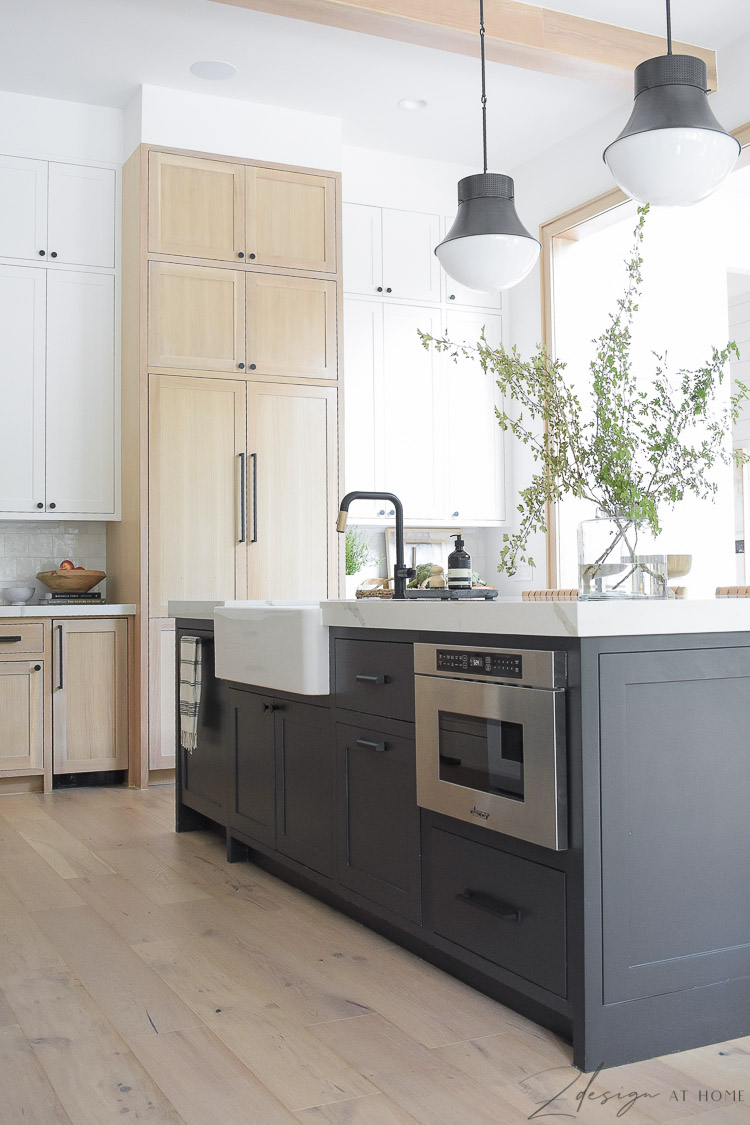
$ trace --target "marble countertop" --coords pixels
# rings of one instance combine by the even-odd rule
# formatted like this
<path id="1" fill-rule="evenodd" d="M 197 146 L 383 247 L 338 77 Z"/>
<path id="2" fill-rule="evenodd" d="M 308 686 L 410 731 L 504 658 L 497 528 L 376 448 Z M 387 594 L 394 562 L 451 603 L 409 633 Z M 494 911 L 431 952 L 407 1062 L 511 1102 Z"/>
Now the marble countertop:
<path id="1" fill-rule="evenodd" d="M 169 600 L 168 605 L 168 616 L 174 618 L 181 618 L 195 620 L 204 620 L 210 623 L 214 621 L 213 610 L 218 606 L 223 606 L 225 601 L 177 601 Z"/>
<path id="2" fill-rule="evenodd" d="M 0 606 L 0 618 L 25 618 L 100 617 L 110 617 L 136 615 L 136 604 L 113 604 L 95 605 L 89 604 L 80 606 L 68 604 L 61 605 L 47 603 L 20 606 L 6 605 Z"/>

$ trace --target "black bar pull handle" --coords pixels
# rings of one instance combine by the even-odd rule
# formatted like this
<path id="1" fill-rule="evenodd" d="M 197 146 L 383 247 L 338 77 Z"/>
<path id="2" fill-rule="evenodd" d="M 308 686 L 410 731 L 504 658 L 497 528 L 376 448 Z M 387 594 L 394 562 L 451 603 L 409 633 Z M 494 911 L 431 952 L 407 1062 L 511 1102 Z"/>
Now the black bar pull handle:
<path id="1" fill-rule="evenodd" d="M 22 635 L 9 635 L 7 636 L 0 636 L 0 642 L 5 643 L 17 643 L 22 641 Z"/>
<path id="2" fill-rule="evenodd" d="M 252 487 L 252 504 L 253 508 L 252 517 L 252 536 L 250 540 L 251 543 L 258 543 L 257 497 L 258 465 L 257 453 L 252 453 L 250 456 L 253 468 Z"/>
<path id="3" fill-rule="evenodd" d="M 522 921 L 522 911 L 517 907 L 497 899 L 490 895 L 467 888 L 463 893 L 459 893 L 455 896 L 457 900 L 463 902 L 492 914 L 502 920 L 518 924 Z"/>
<path id="4" fill-rule="evenodd" d="M 57 686 L 58 690 L 63 690 L 64 683 L 63 674 L 64 649 L 63 646 L 63 625 L 58 625 L 58 684 Z"/>
<path id="5" fill-rule="evenodd" d="M 374 675 L 358 674 L 355 677 L 356 682 L 365 683 L 369 683 L 377 685 L 384 685 L 387 681 L 387 677 L 383 674 Z"/>
<path id="6" fill-rule="evenodd" d="M 240 535 L 238 541 L 240 544 L 245 543 L 247 538 L 246 517 L 247 491 L 246 462 L 246 452 L 241 452 L 238 454 L 240 467 Z"/>
<path id="7" fill-rule="evenodd" d="M 375 741 L 363 739 L 357 739 L 355 744 L 367 749 L 371 749 L 377 752 L 383 752 L 387 750 L 387 746 L 385 741 Z"/>

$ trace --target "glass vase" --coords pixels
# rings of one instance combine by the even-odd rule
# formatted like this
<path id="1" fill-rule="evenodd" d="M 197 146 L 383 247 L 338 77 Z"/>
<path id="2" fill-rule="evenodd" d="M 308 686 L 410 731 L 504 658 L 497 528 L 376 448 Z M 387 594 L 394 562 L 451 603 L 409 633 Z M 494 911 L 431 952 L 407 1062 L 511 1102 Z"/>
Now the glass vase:
<path id="1" fill-rule="evenodd" d="M 647 525 L 637 523 L 624 516 L 599 514 L 596 518 L 584 521 L 578 527 L 579 600 L 668 598 L 667 575 L 667 558 Z"/>

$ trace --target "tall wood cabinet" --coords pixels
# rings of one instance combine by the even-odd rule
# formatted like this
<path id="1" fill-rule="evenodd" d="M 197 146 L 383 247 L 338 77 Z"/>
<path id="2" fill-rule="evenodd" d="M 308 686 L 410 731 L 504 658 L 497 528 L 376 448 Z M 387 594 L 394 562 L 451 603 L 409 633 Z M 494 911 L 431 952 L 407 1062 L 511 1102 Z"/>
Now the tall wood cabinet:
<path id="1" fill-rule="evenodd" d="M 320 598 L 338 594 L 340 544 L 335 532 L 340 452 L 339 383 L 341 361 L 340 178 L 336 173 L 276 166 L 206 154 L 168 151 L 141 146 L 123 169 L 123 520 L 108 530 L 108 558 L 112 563 L 111 596 L 138 603 L 133 674 L 137 689 L 133 715 L 140 729 L 139 784 L 147 784 L 149 773 L 174 766 L 172 708 L 174 669 L 170 664 L 172 622 L 166 617 L 169 600 L 223 600 L 253 598 Z"/>

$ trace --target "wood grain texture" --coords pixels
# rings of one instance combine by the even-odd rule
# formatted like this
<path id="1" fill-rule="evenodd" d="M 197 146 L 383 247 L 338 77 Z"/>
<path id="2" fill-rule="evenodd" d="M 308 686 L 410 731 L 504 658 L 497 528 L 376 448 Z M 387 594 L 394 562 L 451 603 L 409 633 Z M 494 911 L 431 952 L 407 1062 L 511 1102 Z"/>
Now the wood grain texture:
<path id="1" fill-rule="evenodd" d="M 664 38 L 513 0 L 488 0 L 485 11 L 487 59 L 513 66 L 628 88 L 632 86 L 632 71 L 642 60 L 665 53 Z M 477 55 L 477 5 L 471 0 L 213 0 L 235 6 L 472 56 Z M 704 47 L 674 43 L 674 52 L 697 55 L 707 63 L 710 90 L 717 89 L 716 52 Z"/>
<path id="2" fill-rule="evenodd" d="M 247 291 L 247 354 L 248 370 L 253 377 L 286 375 L 290 377 L 320 380 L 336 380 L 337 374 L 336 283 L 315 278 L 275 274 L 248 273 L 246 277 Z"/>
<path id="3" fill-rule="evenodd" d="M 568 1080 L 577 1080 L 568 1043 L 468 988 L 360 925 L 249 864 L 226 865 L 224 841 L 215 832 L 173 833 L 173 795 L 169 789 L 86 789 L 0 798 L 0 1120 L 9 1125 L 107 1125 L 125 1119 L 163 1125 L 294 1125 L 521 1125 Z M 746 1125 L 747 1106 L 698 1101 L 698 1090 L 746 1088 L 750 1070 L 750 1038 L 602 1072 L 595 1088 L 650 1090 L 659 1096 L 628 1111 L 632 1125 Z M 617 1110 L 597 1103 L 589 1106 L 591 1120 Z M 686 1102 L 669 1099 L 672 1089 L 686 1090 Z M 576 1102 L 552 1108 L 576 1113 Z"/>
<path id="4" fill-rule="evenodd" d="M 244 273 L 235 270 L 152 261 L 149 267 L 149 293 L 148 362 L 151 367 L 216 372 L 237 372 L 239 363 L 244 363 L 245 344 Z"/>
<path id="5" fill-rule="evenodd" d="M 152 151 L 149 155 L 149 252 L 233 261 L 245 247 L 244 202 L 244 170 L 235 164 Z"/>
<path id="6" fill-rule="evenodd" d="M 273 169 L 248 167 L 246 171 L 247 251 L 253 265 L 285 266 L 292 269 L 336 273 L 336 179 L 332 176 L 326 177 Z"/>

